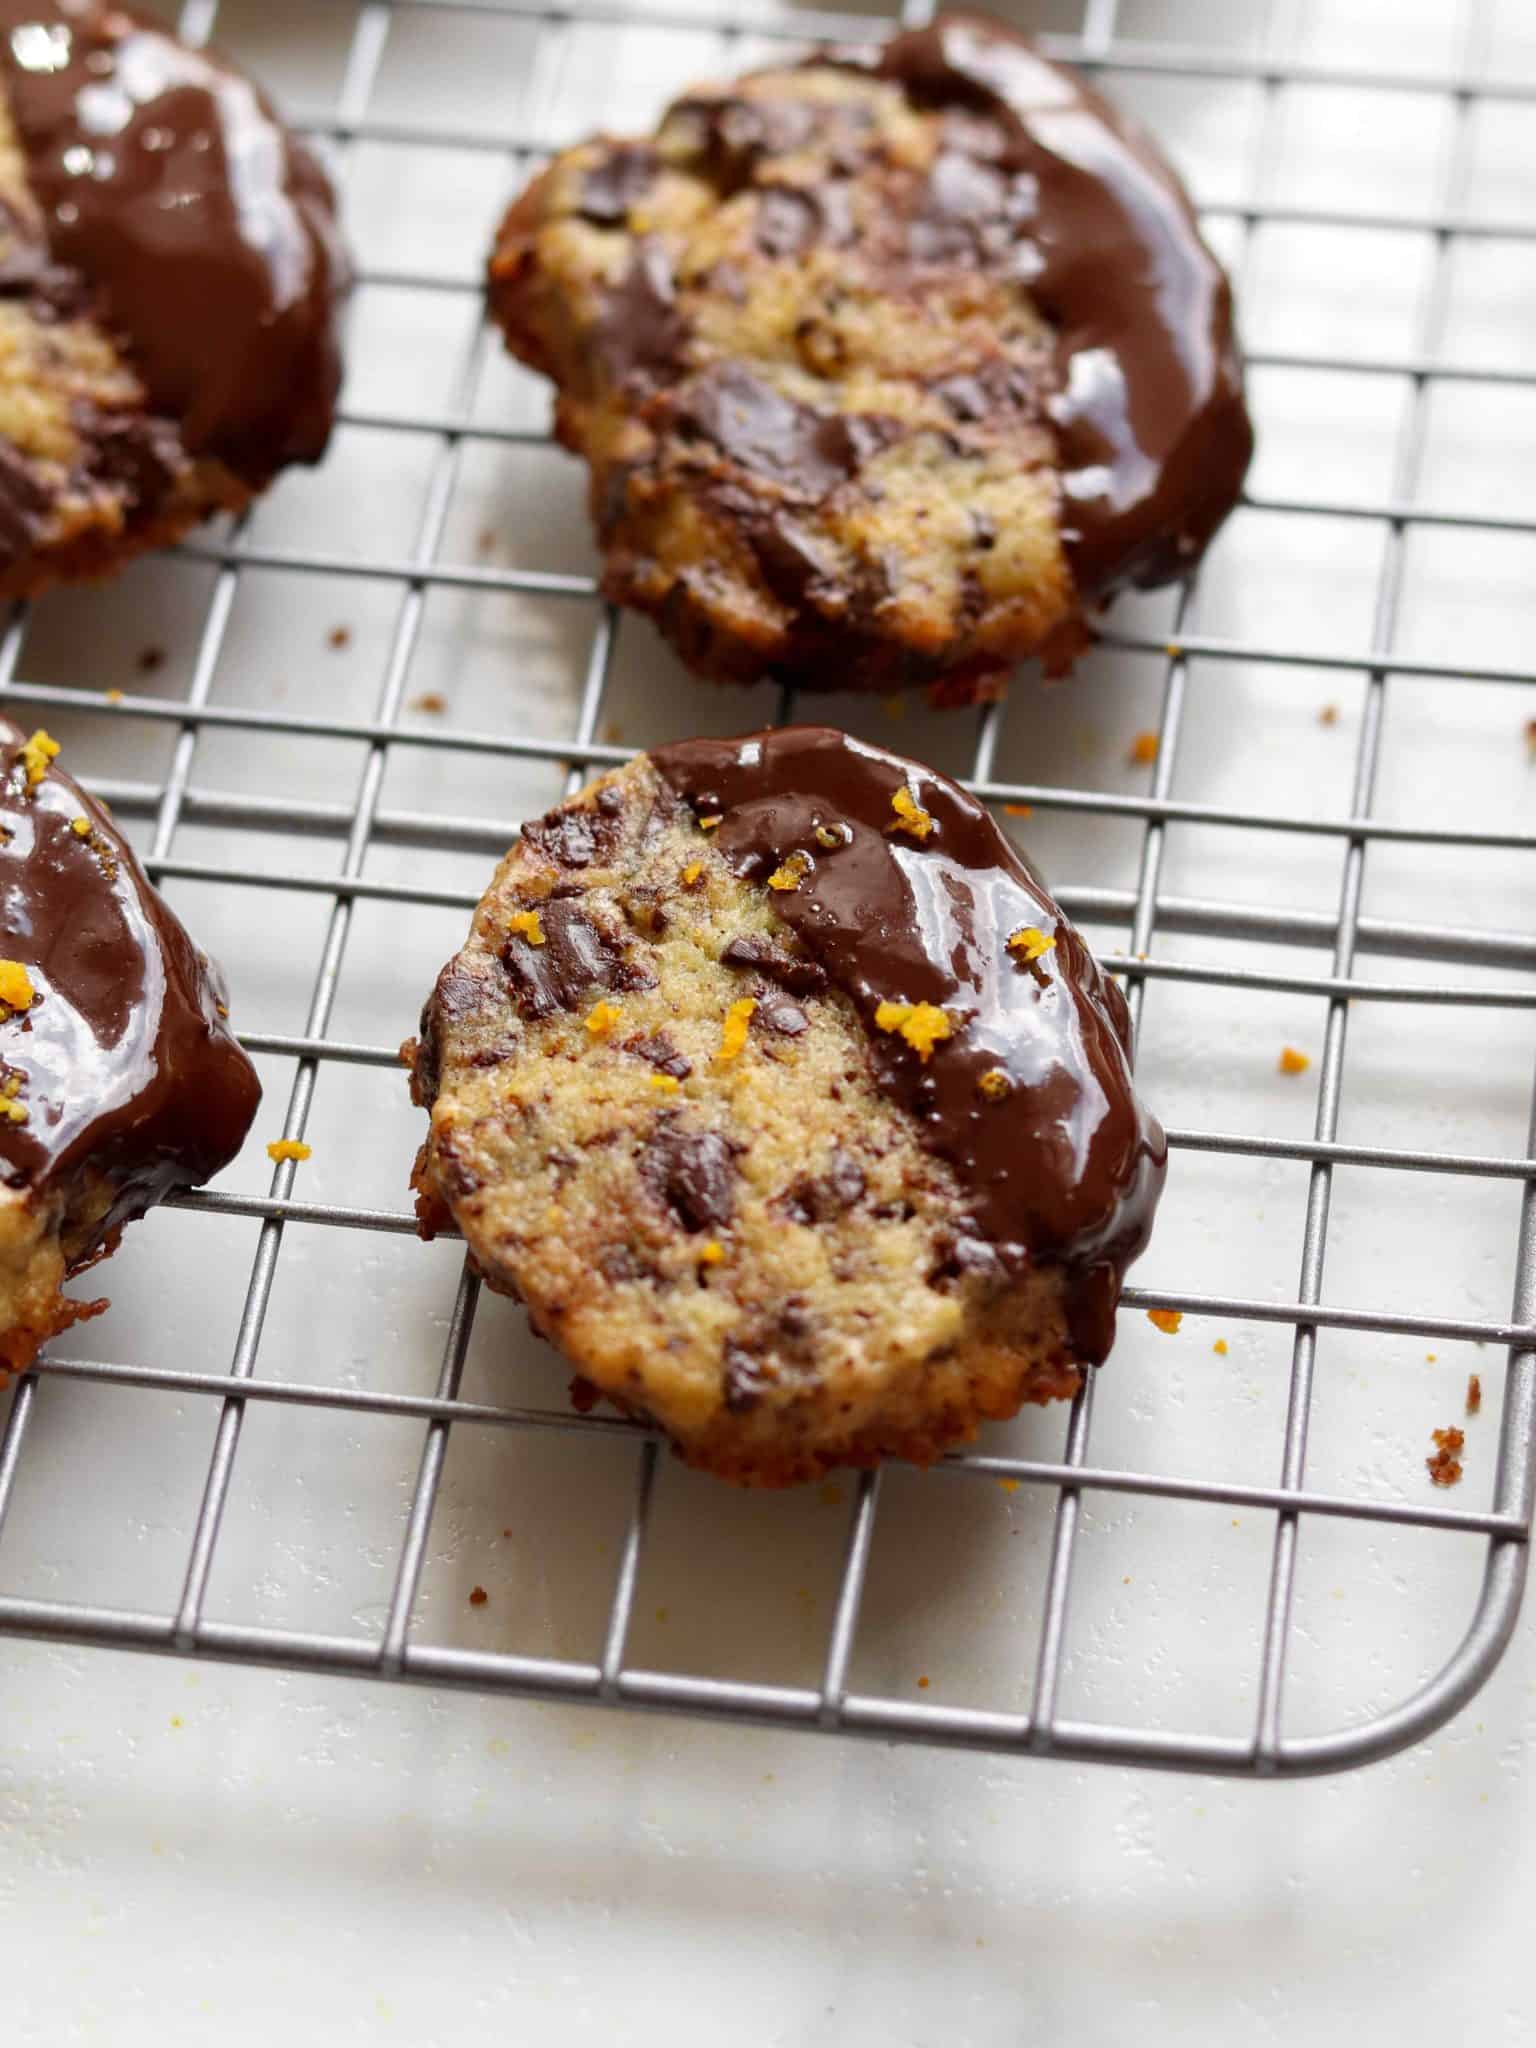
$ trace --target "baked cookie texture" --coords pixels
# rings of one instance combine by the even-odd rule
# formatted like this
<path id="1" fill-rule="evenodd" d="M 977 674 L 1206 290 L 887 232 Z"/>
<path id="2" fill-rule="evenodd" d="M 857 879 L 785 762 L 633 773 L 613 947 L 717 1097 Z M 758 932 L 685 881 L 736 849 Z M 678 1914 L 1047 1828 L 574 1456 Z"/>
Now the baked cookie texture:
<path id="1" fill-rule="evenodd" d="M 151 884 L 107 812 L 56 766 L 57 746 L 43 731 L 29 737 L 0 719 L 0 1142 L 0 1374 L 24 1370 L 47 1338 L 108 1306 L 64 1298 L 63 1284 L 114 1250 L 122 1228 L 174 1190 L 210 1178 L 238 1152 L 261 1098 L 257 1076 L 229 1029 L 222 980 Z"/>
<path id="2" fill-rule="evenodd" d="M 216 56 L 187 48 L 149 18 L 92 0 L 0 0 L 0 597 L 34 594 L 56 581 L 104 576 L 141 550 L 171 542 L 211 512 L 239 510 L 289 463 L 318 461 L 327 441 L 341 375 L 335 317 L 348 270 L 336 234 L 332 188 L 314 156 L 284 130 L 261 92 Z"/>
<path id="3" fill-rule="evenodd" d="M 556 434 L 591 465 L 590 502 L 610 597 L 650 614 L 688 663 L 710 677 L 877 690 L 925 684 L 953 702 L 987 694 L 1027 654 L 1063 671 L 1089 639 L 1084 615 L 1125 585 L 1162 583 L 1186 572 L 1237 499 L 1252 447 L 1226 277 L 1202 241 L 1183 189 L 1152 143 L 1080 80 L 986 17 L 951 15 L 880 47 L 832 52 L 681 98 L 648 141 L 596 139 L 557 155 L 505 215 L 489 265 L 491 305 L 513 351 L 556 383 Z"/>
<path id="4" fill-rule="evenodd" d="M 478 908 L 466 946 L 444 968 L 405 1056 L 431 1127 L 413 1176 L 425 1235 L 454 1220 L 488 1284 L 525 1302 L 534 1326 L 576 1366 L 578 1402 L 601 1396 L 665 1429 L 687 1461 L 739 1481 L 777 1486 L 890 1455 L 925 1463 L 1023 1404 L 1070 1396 L 1109 1347 L 1122 1270 L 1144 1245 L 1165 1165 L 1163 1135 L 1131 1091 L 1125 1002 L 982 807 L 943 777 L 826 728 L 797 727 L 732 742 L 690 742 L 641 756 L 522 831 Z"/>

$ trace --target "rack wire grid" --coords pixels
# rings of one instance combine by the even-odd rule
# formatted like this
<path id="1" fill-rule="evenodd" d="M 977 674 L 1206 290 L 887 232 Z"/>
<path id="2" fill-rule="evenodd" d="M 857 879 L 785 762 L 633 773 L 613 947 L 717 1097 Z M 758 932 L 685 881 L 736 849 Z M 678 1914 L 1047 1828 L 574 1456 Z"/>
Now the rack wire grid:
<path id="1" fill-rule="evenodd" d="M 788 1497 L 743 1496 L 687 1473 L 635 1424 L 561 1411 L 562 1377 L 508 1304 L 481 1297 L 454 1244 L 417 1244 L 403 1189 L 417 1132 L 394 1051 L 517 820 L 664 732 L 749 730 L 790 703 L 689 682 L 644 626 L 603 608 L 581 519 L 578 468 L 548 450 L 545 397 L 483 325 L 478 264 L 499 206 L 551 145 L 801 40 L 885 34 L 890 18 L 583 0 L 380 0 L 308 10 L 194 0 L 169 19 L 249 54 L 331 155 L 361 247 L 348 402 L 327 468 L 110 587 L 14 612 L 0 642 L 3 694 L 47 719 L 227 967 L 269 1095 L 230 1185 L 189 1195 L 136 1228 L 110 1269 L 113 1315 L 66 1337 L 15 1387 L 0 1452 L 0 1630 L 36 1638 L 980 1749 L 1261 1776 L 1324 1772 L 1386 1756 L 1436 1727 L 1478 1691 L 1514 1628 L 1525 1579 L 1536 1423 L 1536 1175 L 1527 1109 L 1532 940 L 1521 638 L 1536 501 L 1500 484 L 1536 393 L 1528 331 L 1489 321 L 1536 242 L 1509 156 L 1536 94 L 1493 5 L 1465 6 L 1418 69 L 1378 70 L 1371 38 L 1311 56 L 1299 5 L 1248 13 L 1112 0 L 1045 17 L 1045 43 L 1172 128 L 1244 300 L 1265 455 L 1197 587 L 1122 605 L 1081 678 L 964 714 L 832 700 L 829 713 L 958 771 L 1030 839 L 1128 986 L 1146 1089 L 1173 1122 L 1169 1207 L 1142 1284 L 1126 1289 L 1118 1354 L 1069 1410 L 1027 1416 L 923 1476 L 894 1468 Z M 1421 1453 L 1470 1364 L 1488 1379 L 1489 1416 L 1468 1422 L 1464 1495 L 1433 1493 Z M 1386 203 L 1336 203 L 1303 176 L 1329 128 L 1352 149 L 1387 133 Z M 1296 237 L 1335 238 L 1347 255 L 1327 329 L 1285 326 L 1312 289 Z M 1163 1245 L 1255 1282 L 1248 1294 L 1163 1281 Z M 1496 484 L 1463 489 L 1451 453 L 1482 433 Z M 1503 642 L 1477 638 L 1499 579 L 1513 621 Z M 277 1132 L 315 1143 L 310 1166 L 264 1161 Z M 1158 734 L 1151 775 L 1125 761 L 1137 720 Z M 1274 1077 L 1287 1036 L 1313 1049 L 1307 1076 Z M 1333 1253 L 1366 1305 L 1344 1305 L 1324 1285 Z M 1342 439 L 1346 480 L 1323 487 L 1319 445 Z M 1076 1683 L 1117 1660 L 1130 1688 Z M 1179 887 L 1215 866 L 1227 883 L 1212 896 Z M 1176 1339 L 1151 1327 L 1149 1308 L 1184 1312 Z"/>

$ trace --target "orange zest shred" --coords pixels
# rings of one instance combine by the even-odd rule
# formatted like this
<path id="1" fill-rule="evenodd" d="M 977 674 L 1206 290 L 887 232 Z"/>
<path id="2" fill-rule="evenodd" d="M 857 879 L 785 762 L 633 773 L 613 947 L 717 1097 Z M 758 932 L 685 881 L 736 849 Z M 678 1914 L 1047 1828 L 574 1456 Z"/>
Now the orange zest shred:
<path id="1" fill-rule="evenodd" d="M 1159 735 L 1153 731 L 1147 730 L 1138 733 L 1133 739 L 1129 752 L 1129 759 L 1132 765 L 1150 766 L 1157 761 L 1159 750 Z"/>
<path id="2" fill-rule="evenodd" d="M 1181 1311 L 1162 1309 L 1147 1310 L 1148 1319 L 1162 1332 L 1170 1335 L 1177 1334 L 1182 1322 L 1183 1316 Z"/>
<path id="3" fill-rule="evenodd" d="M 926 1065 L 935 1044 L 953 1036 L 953 1024 L 942 1007 L 923 1002 L 914 1004 L 886 1000 L 877 1005 L 874 1021 L 878 1029 L 900 1034 Z"/>
<path id="4" fill-rule="evenodd" d="M 585 1023 L 586 1031 L 595 1038 L 606 1038 L 619 1022 L 622 1014 L 619 1007 L 604 1000 L 599 1000 L 588 1014 Z"/>
<path id="5" fill-rule="evenodd" d="M 276 1163 L 287 1161 L 300 1162 L 307 1161 L 312 1155 L 312 1149 L 310 1145 L 301 1141 L 286 1139 L 280 1139 L 269 1143 L 266 1148 L 269 1159 Z"/>
<path id="6" fill-rule="evenodd" d="M 982 1095 L 991 1101 L 999 1101 L 1004 1099 L 1012 1092 L 1012 1085 L 1005 1070 L 999 1067 L 994 1067 L 983 1072 L 978 1081 L 977 1086 Z"/>
<path id="7" fill-rule="evenodd" d="M 756 999 L 741 998 L 730 1005 L 726 1013 L 721 1032 L 721 1042 L 715 1058 L 718 1064 L 728 1064 L 738 1056 L 746 1044 L 751 1018 L 757 1007 Z"/>
<path id="8" fill-rule="evenodd" d="M 71 820 L 71 831 L 77 836 L 83 839 L 89 837 L 92 829 L 89 818 L 84 815 L 80 815 Z"/>
<path id="9" fill-rule="evenodd" d="M 801 851 L 794 851 L 768 878 L 768 887 L 777 891 L 786 892 L 797 890 L 801 881 L 812 865 L 809 855 Z"/>
<path id="10" fill-rule="evenodd" d="M 35 999 L 36 991 L 25 966 L 14 960 L 0 960 L 0 1003 L 10 1012 L 27 1010 Z"/>
<path id="11" fill-rule="evenodd" d="M 698 1255 L 700 1264 L 712 1266 L 721 1264 L 725 1258 L 725 1250 L 719 1241 L 711 1239 L 701 1247 Z"/>
<path id="12" fill-rule="evenodd" d="M 1016 802 L 1006 802 L 1003 807 L 1005 814 L 1012 817 L 1027 818 L 1033 816 L 1033 807 L 1030 803 Z"/>
<path id="13" fill-rule="evenodd" d="M 1216 1339 L 1213 1345 L 1213 1350 L 1216 1355 L 1224 1357 L 1228 1355 L 1229 1347 L 1226 1339 Z"/>
<path id="14" fill-rule="evenodd" d="M 670 1094 L 678 1091 L 680 1083 L 676 1077 L 658 1072 L 649 1075 L 649 1086 L 657 1092 Z"/>
<path id="15" fill-rule="evenodd" d="M 11 1097 L 0 1099 L 0 1111 L 14 1124 L 24 1124 L 29 1121 L 30 1111 L 25 1104 Z"/>
<path id="16" fill-rule="evenodd" d="M 1009 949 L 1027 963 L 1036 962 L 1056 946 L 1056 939 L 1034 926 L 1022 926 L 1009 935 L 1007 943 Z"/>
<path id="17" fill-rule="evenodd" d="M 1285 1046 L 1281 1051 L 1278 1062 L 1278 1072 L 1288 1075 L 1296 1075 L 1307 1071 L 1311 1063 L 1309 1056 L 1293 1047 Z"/>
<path id="18" fill-rule="evenodd" d="M 113 688 L 107 690 L 104 694 L 106 702 L 113 704 L 119 704 L 125 700 L 125 694 L 121 689 Z"/>
<path id="19" fill-rule="evenodd" d="M 21 748 L 20 757 L 25 769 L 28 787 L 33 788 L 42 781 L 51 762 L 60 753 L 60 745 L 44 729 L 38 728 Z"/>
<path id="20" fill-rule="evenodd" d="M 703 873 L 703 863 L 699 861 L 694 861 L 687 864 L 681 871 L 681 883 L 686 888 L 691 888 L 696 885 Z"/>
<path id="21" fill-rule="evenodd" d="M 546 941 L 539 913 L 535 908 L 514 913 L 508 920 L 508 929 L 510 934 L 523 937 L 531 947 L 543 947 Z"/>
<path id="22" fill-rule="evenodd" d="M 717 829 L 723 820 L 723 814 L 713 814 L 699 817 L 698 823 L 701 830 L 705 832 L 711 832 Z"/>
<path id="23" fill-rule="evenodd" d="M 892 803 L 895 819 L 885 827 L 887 834 L 905 831 L 920 841 L 924 841 L 935 828 L 935 820 L 917 801 L 912 792 L 905 784 L 893 792 Z"/>

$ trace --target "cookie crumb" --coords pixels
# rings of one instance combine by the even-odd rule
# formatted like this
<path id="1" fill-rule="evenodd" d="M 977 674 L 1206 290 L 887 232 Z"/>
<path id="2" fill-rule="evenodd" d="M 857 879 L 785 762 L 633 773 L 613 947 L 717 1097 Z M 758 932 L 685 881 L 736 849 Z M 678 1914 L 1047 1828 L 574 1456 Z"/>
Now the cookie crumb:
<path id="1" fill-rule="evenodd" d="M 725 1065 L 736 1059 L 746 1045 L 751 1019 L 758 1005 L 754 998 L 742 998 L 729 1005 L 722 1027 L 720 1045 L 716 1055 L 716 1063 Z"/>
<path id="2" fill-rule="evenodd" d="M 351 643 L 352 631 L 349 626 L 339 624 L 331 628 L 327 636 L 328 645 L 334 650 L 343 650 Z"/>
<path id="3" fill-rule="evenodd" d="M 1213 1350 L 1216 1355 L 1223 1357 L 1228 1356 L 1229 1348 L 1227 1340 L 1223 1339 L 1216 1339 L 1213 1345 Z"/>
<path id="4" fill-rule="evenodd" d="M 1277 1071 L 1286 1075 L 1298 1075 L 1308 1070 L 1311 1063 L 1310 1056 L 1291 1046 L 1284 1046 L 1281 1051 L 1277 1064 Z"/>
<path id="5" fill-rule="evenodd" d="M 1525 730 L 1527 747 L 1532 759 L 1536 761 L 1536 717 L 1527 721 Z"/>
<path id="6" fill-rule="evenodd" d="M 1482 1388 L 1480 1376 L 1475 1373 L 1469 1376 L 1466 1393 L 1465 1411 L 1468 1416 L 1474 1416 L 1480 1413 L 1482 1404 Z"/>
<path id="7" fill-rule="evenodd" d="M 269 1159 L 276 1163 L 288 1161 L 299 1162 L 307 1161 L 312 1155 L 312 1148 L 308 1143 L 289 1139 L 281 1139 L 269 1142 L 266 1149 Z"/>
<path id="8" fill-rule="evenodd" d="M 489 1596 L 484 1586 L 476 1585 L 471 1590 L 469 1594 L 469 1602 L 472 1606 L 479 1607 L 487 1604 Z"/>
<path id="9" fill-rule="evenodd" d="M 426 691 L 419 694 L 411 700 L 411 708 L 421 713 L 434 714 L 441 714 L 446 712 L 448 708 L 447 698 L 439 691 Z"/>
<path id="10" fill-rule="evenodd" d="M 1157 761 L 1160 743 L 1158 733 L 1148 730 L 1137 733 L 1131 745 L 1128 758 L 1132 765 L 1152 765 Z"/>
<path id="11" fill-rule="evenodd" d="M 488 526 L 480 530 L 476 538 L 476 551 L 482 555 L 489 554 L 494 549 L 497 537 L 495 531 Z"/>
<path id="12" fill-rule="evenodd" d="M 1458 1454 L 1464 1447 L 1464 1433 L 1459 1427 L 1449 1426 L 1432 1432 L 1432 1439 L 1437 1447 L 1435 1453 L 1425 1460 L 1431 1481 L 1435 1486 L 1445 1488 L 1458 1484 L 1464 1473 Z"/>
<path id="13" fill-rule="evenodd" d="M 877 1007 L 874 1020 L 879 1030 L 898 1032 L 917 1052 L 925 1065 L 931 1057 L 933 1045 L 953 1036 L 953 1026 L 943 1008 L 925 1002 L 913 1003 L 882 1001 Z"/>
<path id="14" fill-rule="evenodd" d="M 585 1023 L 585 1030 L 595 1038 L 606 1038 L 621 1020 L 622 1013 L 619 1007 L 604 1000 L 599 1000 L 588 1014 Z"/>
<path id="15" fill-rule="evenodd" d="M 1183 1315 L 1181 1311 L 1162 1309 L 1154 1309 L 1146 1312 L 1149 1321 L 1165 1334 L 1177 1334 L 1181 1326 Z"/>
<path id="16" fill-rule="evenodd" d="M 1318 713 L 1318 723 L 1326 728 L 1337 724 L 1339 717 L 1339 708 L 1336 704 L 1328 703 L 1321 707 Z"/>
<path id="17" fill-rule="evenodd" d="M 1016 802 L 1008 802 L 1003 805 L 1005 814 L 1012 817 L 1025 818 L 1032 817 L 1034 808 L 1030 803 Z"/>
<path id="18" fill-rule="evenodd" d="M 1032 963 L 1040 959 L 1056 946 L 1056 939 L 1034 926 L 1023 926 L 1011 933 L 1007 941 L 1008 948 L 1016 954 L 1026 963 Z"/>
<path id="19" fill-rule="evenodd" d="M 513 914 L 508 921 L 509 934 L 524 937 L 530 946 L 537 948 L 546 945 L 546 940 L 538 910 L 525 910 Z"/>
<path id="20" fill-rule="evenodd" d="M 892 795 L 892 808 L 896 815 L 894 821 L 886 826 L 887 835 L 904 831 L 923 842 L 935 828 L 935 820 L 917 801 L 909 788 L 903 784 Z"/>
<path id="21" fill-rule="evenodd" d="M 145 648 L 138 655 L 136 665 L 140 673 L 147 674 L 153 673 L 163 666 L 166 659 L 166 653 L 163 647 L 153 645 Z"/>
<path id="22" fill-rule="evenodd" d="M 919 1689 L 928 1689 L 931 1681 L 927 1675 L 920 1675 L 917 1680 L 917 1685 Z"/>

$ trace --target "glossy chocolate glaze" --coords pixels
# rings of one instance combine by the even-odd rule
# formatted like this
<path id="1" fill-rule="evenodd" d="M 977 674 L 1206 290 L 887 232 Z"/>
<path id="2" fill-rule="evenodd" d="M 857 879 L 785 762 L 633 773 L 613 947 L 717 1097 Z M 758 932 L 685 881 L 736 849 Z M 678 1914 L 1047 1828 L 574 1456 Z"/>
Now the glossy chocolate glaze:
<path id="1" fill-rule="evenodd" d="M 914 229 L 913 257 L 947 261 L 1003 257 L 1055 330 L 1056 391 L 1048 405 L 1063 454 L 1063 536 L 1078 587 L 1085 597 L 1103 599 L 1121 586 L 1163 583 L 1188 569 L 1237 500 L 1252 451 L 1228 280 L 1205 244 L 1180 181 L 1151 141 L 1073 73 L 1046 60 L 1023 36 L 986 16 L 954 13 L 869 51 L 836 51 L 834 59 L 895 83 L 921 108 L 951 110 L 951 127 L 929 177 L 929 199 Z"/>
<path id="2" fill-rule="evenodd" d="M 1167 1159 L 1163 1133 L 1132 1089 L 1128 1012 L 1123 997 L 986 811 L 947 778 L 828 727 L 792 727 L 729 741 L 695 740 L 659 749 L 649 756 L 662 779 L 701 816 L 721 815 L 711 841 L 735 874 L 762 883 L 794 853 L 810 862 L 796 889 L 771 891 L 772 908 L 866 1023 L 875 1079 L 916 1118 L 923 1142 L 955 1170 L 970 1213 L 955 1257 L 961 1268 L 995 1263 L 1015 1272 L 1033 1260 L 1066 1268 L 1072 1335 L 1083 1359 L 1098 1363 L 1109 1351 L 1123 1271 L 1146 1245 Z M 933 1045 L 927 1061 L 896 1032 L 877 1028 L 874 1012 L 882 1001 L 937 1004 L 949 1015 L 954 1035 Z M 892 796 L 904 789 L 934 823 L 925 837 L 898 829 Z M 1024 925 L 1037 927 L 1055 946 L 1031 964 L 1009 951 L 1008 937 Z M 1000 1101 L 982 1092 L 980 1077 L 1000 1068 L 1009 1088 Z M 816 827 L 848 827 L 847 843 L 827 850 Z"/>
<path id="3" fill-rule="evenodd" d="M 0 1167 L 9 1188 L 69 1201 L 75 1181 L 100 1172 L 115 1184 L 115 1199 L 90 1244 L 71 1249 L 76 1267 L 119 1225 L 140 1215 L 174 1189 L 205 1181 L 239 1151 L 261 1096 L 255 1071 L 219 1014 L 223 983 L 154 888 L 106 812 L 55 766 L 32 788 L 17 757 L 24 735 L 0 719 L 0 957 L 23 964 L 36 994 L 29 1006 L 0 1020 L 0 1072 L 28 1113 L 25 1123 L 0 1118 Z"/>
<path id="4" fill-rule="evenodd" d="M 10 210 L 13 251 L 0 290 L 26 287 L 28 229 L 35 244 L 32 286 L 62 310 L 94 310 L 108 330 L 121 337 L 153 411 L 174 419 L 189 453 L 215 457 L 257 488 L 287 462 L 316 460 L 325 447 L 341 375 L 334 314 L 346 277 L 329 181 L 314 156 L 284 130 L 262 93 L 219 58 L 187 48 L 148 18 L 91 0 L 0 0 L 0 86 L 24 153 L 27 182 L 41 218 L 31 224 Z"/>

